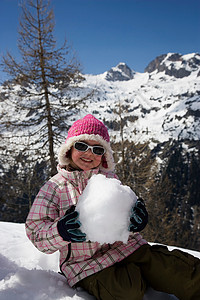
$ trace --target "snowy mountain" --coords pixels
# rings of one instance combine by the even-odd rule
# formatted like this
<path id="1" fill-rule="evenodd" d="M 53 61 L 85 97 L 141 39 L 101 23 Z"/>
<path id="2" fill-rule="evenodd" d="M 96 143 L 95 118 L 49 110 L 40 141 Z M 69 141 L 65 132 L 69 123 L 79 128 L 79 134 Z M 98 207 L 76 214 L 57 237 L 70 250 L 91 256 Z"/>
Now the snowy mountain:
<path id="1" fill-rule="evenodd" d="M 189 76 L 193 72 L 198 71 L 197 76 L 200 76 L 199 68 L 200 66 L 200 58 L 199 54 L 193 54 L 183 55 L 183 56 L 177 53 L 171 53 L 163 55 L 162 55 L 158 57 L 154 60 L 146 67 L 145 72 L 151 73 L 155 71 L 159 72 L 163 72 L 164 71 L 166 75 L 173 76 L 176 78 L 181 78 Z"/>
<path id="2" fill-rule="evenodd" d="M 79 289 L 73 289 L 68 286 L 65 279 L 62 275 L 58 274 L 59 268 L 58 264 L 59 260 L 59 253 L 57 252 L 48 255 L 38 251 L 26 237 L 24 224 L 17 224 L 4 222 L 0 222 L 0 266 L 0 300 L 23 300 L 21 299 L 41 300 L 45 299 L 52 300 L 60 299 L 65 300 L 73 299 L 75 300 L 90 299 L 95 299 L 84 291 Z M 149 289 L 144 296 L 144 300 L 173 300 L 177 299 L 176 297 L 162 293 Z M 184 249 L 180 249 L 199 258 L 200 258 L 200 253 L 195 251 L 191 251 Z M 175 247 L 168 247 L 171 250 Z"/>
<path id="3" fill-rule="evenodd" d="M 119 137 L 118 128 L 114 126 L 114 121 L 120 119 L 118 115 L 113 113 L 119 104 L 124 107 L 123 118 L 126 120 L 125 133 L 129 140 L 139 140 L 141 141 L 150 140 L 155 143 L 167 141 L 170 139 L 182 139 L 199 140 L 200 136 L 200 54 L 193 54 L 183 55 L 170 53 L 158 57 L 148 65 L 144 73 L 138 73 L 132 70 L 125 64 L 121 63 L 105 73 L 98 75 L 85 75 L 85 80 L 82 84 L 83 89 L 94 89 L 94 96 L 89 100 L 87 111 L 94 114 L 98 117 L 105 120 L 115 136 Z"/>
<path id="4" fill-rule="evenodd" d="M 200 138 L 200 54 L 196 53 L 184 55 L 169 53 L 158 57 L 149 64 L 143 73 L 139 73 L 133 70 L 124 63 L 121 63 L 102 74 L 96 75 L 83 75 L 84 80 L 79 87 L 68 90 L 64 96 L 67 100 L 83 98 L 90 92 L 91 96 L 85 102 L 85 104 L 79 112 L 76 111 L 70 115 L 65 110 L 66 127 L 70 125 L 76 119 L 83 116 L 88 113 L 92 113 L 98 118 L 104 120 L 109 129 L 112 136 L 115 141 L 119 140 L 119 115 L 117 112 L 119 105 L 122 107 L 122 117 L 124 121 L 124 134 L 127 139 L 142 142 L 147 141 L 151 141 L 152 148 L 158 144 L 174 139 L 178 140 L 185 139 L 198 141 Z M 9 98 L 15 97 L 14 94 L 21 89 L 17 86 L 13 87 L 12 91 L 5 90 L 1 85 L 0 90 L 5 100 L 1 103 L 2 111 L 2 116 L 11 121 L 16 118 L 25 122 L 31 123 L 36 112 L 32 110 L 32 104 L 30 101 L 30 108 L 22 110 L 12 108 L 9 102 Z M 52 94 L 56 94 L 56 89 L 52 89 Z M 54 106 L 59 105 L 54 98 Z M 62 135 L 66 136 L 65 128 Z M 33 132 L 38 128 L 32 128 Z M 20 137 L 23 132 L 19 131 Z M 25 127 L 23 133 L 27 132 Z M 23 89 L 19 93 L 23 93 Z"/>

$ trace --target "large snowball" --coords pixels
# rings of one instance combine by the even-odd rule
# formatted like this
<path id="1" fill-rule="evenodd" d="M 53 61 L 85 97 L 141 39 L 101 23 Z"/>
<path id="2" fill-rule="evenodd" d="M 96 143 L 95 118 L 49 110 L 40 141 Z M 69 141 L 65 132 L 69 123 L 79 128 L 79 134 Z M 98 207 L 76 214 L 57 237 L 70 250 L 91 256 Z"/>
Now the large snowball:
<path id="1" fill-rule="evenodd" d="M 87 239 L 94 242 L 96 241 L 102 244 L 105 243 L 113 243 L 116 241 L 121 241 L 127 244 L 129 233 L 128 228 L 130 220 L 131 207 L 135 204 L 137 197 L 130 187 L 122 185 L 120 181 L 116 179 L 107 178 L 103 175 L 99 174 L 97 175 L 93 175 L 79 199 L 76 209 L 79 213 L 79 219 L 81 223 L 81 230 L 86 233 Z"/>

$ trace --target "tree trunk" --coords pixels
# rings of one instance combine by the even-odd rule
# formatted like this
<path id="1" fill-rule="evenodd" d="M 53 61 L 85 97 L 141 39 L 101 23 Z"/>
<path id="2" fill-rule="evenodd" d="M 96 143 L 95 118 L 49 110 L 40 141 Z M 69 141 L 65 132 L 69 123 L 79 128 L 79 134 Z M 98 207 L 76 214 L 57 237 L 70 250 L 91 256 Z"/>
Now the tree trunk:
<path id="1" fill-rule="evenodd" d="M 53 137 L 52 120 L 50 103 L 49 98 L 49 93 L 46 78 L 44 64 L 45 66 L 44 55 L 44 51 L 42 43 L 41 31 L 40 14 L 40 10 L 38 5 L 37 5 L 38 25 L 38 31 L 39 41 L 40 51 L 39 55 L 40 59 L 40 63 L 42 79 L 42 83 L 44 91 L 45 100 L 46 112 L 47 123 L 48 131 L 48 140 L 49 152 L 51 169 L 50 174 L 51 176 L 55 175 L 56 171 L 56 164 L 54 150 L 53 139 L 54 141 Z"/>

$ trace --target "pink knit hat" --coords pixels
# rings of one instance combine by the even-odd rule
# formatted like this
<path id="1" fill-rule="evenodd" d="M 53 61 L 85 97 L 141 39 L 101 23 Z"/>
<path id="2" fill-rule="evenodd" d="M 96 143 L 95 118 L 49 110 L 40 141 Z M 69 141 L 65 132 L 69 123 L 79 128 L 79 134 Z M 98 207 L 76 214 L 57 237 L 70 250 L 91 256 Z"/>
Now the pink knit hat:
<path id="1" fill-rule="evenodd" d="M 66 139 L 65 144 L 61 145 L 58 156 L 60 165 L 68 165 L 70 162 L 68 155 L 68 153 L 71 148 L 76 141 L 92 140 L 96 141 L 104 147 L 106 151 L 102 159 L 102 162 L 99 168 L 114 171 L 114 161 L 112 151 L 110 144 L 110 138 L 106 127 L 101 121 L 97 119 L 92 115 L 88 114 L 82 119 L 75 121 L 70 128 L 68 132 L 68 135 Z"/>

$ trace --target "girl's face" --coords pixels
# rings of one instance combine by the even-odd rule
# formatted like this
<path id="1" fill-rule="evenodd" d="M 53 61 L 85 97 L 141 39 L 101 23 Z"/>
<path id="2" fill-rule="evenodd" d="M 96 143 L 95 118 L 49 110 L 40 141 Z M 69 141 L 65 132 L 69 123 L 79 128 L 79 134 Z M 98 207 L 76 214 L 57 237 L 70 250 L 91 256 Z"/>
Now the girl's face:
<path id="1" fill-rule="evenodd" d="M 77 150 L 73 147 L 72 146 L 71 152 L 71 156 L 72 160 L 76 166 L 85 171 L 98 167 L 100 164 L 102 159 L 102 155 L 97 155 L 92 153 L 91 149 L 89 149 L 85 152 L 82 152 Z M 91 140 L 84 140 L 84 142 L 90 146 L 99 145 L 101 146 L 98 142 Z"/>

